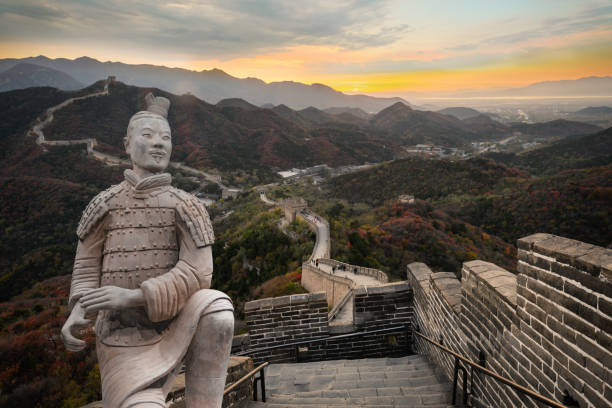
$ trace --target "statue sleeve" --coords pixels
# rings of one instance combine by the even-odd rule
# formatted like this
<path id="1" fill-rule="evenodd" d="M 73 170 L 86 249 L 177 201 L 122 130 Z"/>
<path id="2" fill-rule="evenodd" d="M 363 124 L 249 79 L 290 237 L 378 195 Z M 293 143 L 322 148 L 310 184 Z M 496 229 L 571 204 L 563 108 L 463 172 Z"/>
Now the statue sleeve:
<path id="1" fill-rule="evenodd" d="M 166 320 L 174 317 L 180 312 L 187 301 L 197 290 L 210 288 L 213 270 L 212 245 L 201 246 L 201 243 L 196 241 L 188 225 L 181 219 L 177 219 L 177 230 L 180 248 L 178 262 L 170 271 L 160 276 L 146 280 L 141 285 L 145 299 L 148 316 L 154 322 Z"/>
<path id="2" fill-rule="evenodd" d="M 69 305 L 71 309 L 81 296 L 88 291 L 99 287 L 100 281 L 101 262 L 104 243 L 104 227 L 102 222 L 93 227 L 83 239 L 79 239 L 77 247 L 70 289 Z"/>

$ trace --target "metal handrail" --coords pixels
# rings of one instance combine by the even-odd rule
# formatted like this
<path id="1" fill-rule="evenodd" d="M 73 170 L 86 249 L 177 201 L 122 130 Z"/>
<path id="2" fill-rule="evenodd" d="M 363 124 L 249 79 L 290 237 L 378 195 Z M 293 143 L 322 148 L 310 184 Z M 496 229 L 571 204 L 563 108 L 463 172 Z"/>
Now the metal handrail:
<path id="1" fill-rule="evenodd" d="M 493 371 L 488 369 L 477 363 L 472 361 L 430 338 L 416 330 L 415 329 L 414 333 L 445 352 L 455 357 L 455 367 L 453 395 L 453 404 L 455 404 L 455 395 L 458 376 L 458 371 L 463 370 L 464 405 L 467 397 L 466 388 L 466 377 L 467 377 L 465 369 L 459 365 L 459 360 L 469 365 L 472 369 L 475 369 L 491 377 L 532 398 L 549 406 L 557 408 L 569 408 L 565 406 L 515 382 L 498 374 Z M 473 377 L 473 370 L 472 372 L 472 379 Z"/>
<path id="2" fill-rule="evenodd" d="M 223 395 L 225 396 L 253 376 L 258 372 L 260 372 L 259 378 L 256 378 L 254 382 L 253 396 L 253 400 L 257 402 L 257 382 L 261 382 L 261 388 L 262 402 L 266 402 L 265 383 L 265 379 L 264 368 L 270 364 L 267 362 L 265 362 L 260 365 L 251 371 L 234 383 L 225 389 Z"/>

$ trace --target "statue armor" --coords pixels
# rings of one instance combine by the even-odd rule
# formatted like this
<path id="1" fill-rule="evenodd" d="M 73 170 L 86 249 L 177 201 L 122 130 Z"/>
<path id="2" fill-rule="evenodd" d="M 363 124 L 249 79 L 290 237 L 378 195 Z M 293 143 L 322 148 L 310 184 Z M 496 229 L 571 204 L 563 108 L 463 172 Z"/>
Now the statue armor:
<path id="1" fill-rule="evenodd" d="M 206 209 L 194 196 L 171 186 L 171 176 L 165 173 L 153 176 L 139 182 L 130 169 L 125 171 L 126 180 L 98 194 L 87 207 L 78 226 L 77 234 L 81 240 L 98 227 L 103 228 L 105 238 L 99 277 L 99 286 L 115 286 L 131 289 L 139 288 L 148 279 L 163 275 L 176 265 L 179 259 L 179 245 L 177 239 L 177 219 L 184 223 L 197 248 L 214 243 L 214 235 Z M 154 344 L 161 339 L 170 321 L 151 322 L 143 308 L 117 311 L 104 310 L 100 312 L 95 329 L 98 340 L 109 346 L 138 346 Z M 78 288 L 78 274 L 76 273 L 73 288 Z M 78 293 L 71 293 L 72 300 Z M 75 261 L 75 269 L 80 265 Z"/>

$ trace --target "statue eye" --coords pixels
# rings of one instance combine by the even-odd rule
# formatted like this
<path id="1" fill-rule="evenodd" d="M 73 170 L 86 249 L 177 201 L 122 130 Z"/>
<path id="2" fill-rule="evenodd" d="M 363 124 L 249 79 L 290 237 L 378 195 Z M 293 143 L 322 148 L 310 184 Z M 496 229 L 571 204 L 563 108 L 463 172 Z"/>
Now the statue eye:
<path id="1" fill-rule="evenodd" d="M 170 136 L 167 135 L 163 135 L 162 138 L 165 142 L 166 141 L 170 140 Z"/>
<path id="2" fill-rule="evenodd" d="M 151 136 L 152 135 L 148 132 L 146 132 L 142 134 L 143 137 L 150 138 Z"/>

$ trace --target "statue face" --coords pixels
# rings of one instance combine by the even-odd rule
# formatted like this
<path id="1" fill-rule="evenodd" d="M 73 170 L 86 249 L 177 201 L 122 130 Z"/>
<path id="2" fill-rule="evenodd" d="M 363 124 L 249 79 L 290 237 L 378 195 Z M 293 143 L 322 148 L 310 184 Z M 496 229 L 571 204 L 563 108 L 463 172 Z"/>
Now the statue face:
<path id="1" fill-rule="evenodd" d="M 156 117 L 142 117 L 134 121 L 129 128 L 126 143 L 126 151 L 130 156 L 133 165 L 135 170 L 141 169 L 151 173 L 156 173 L 164 171 L 168 165 L 172 149 L 171 136 L 170 128 L 166 120 Z"/>

